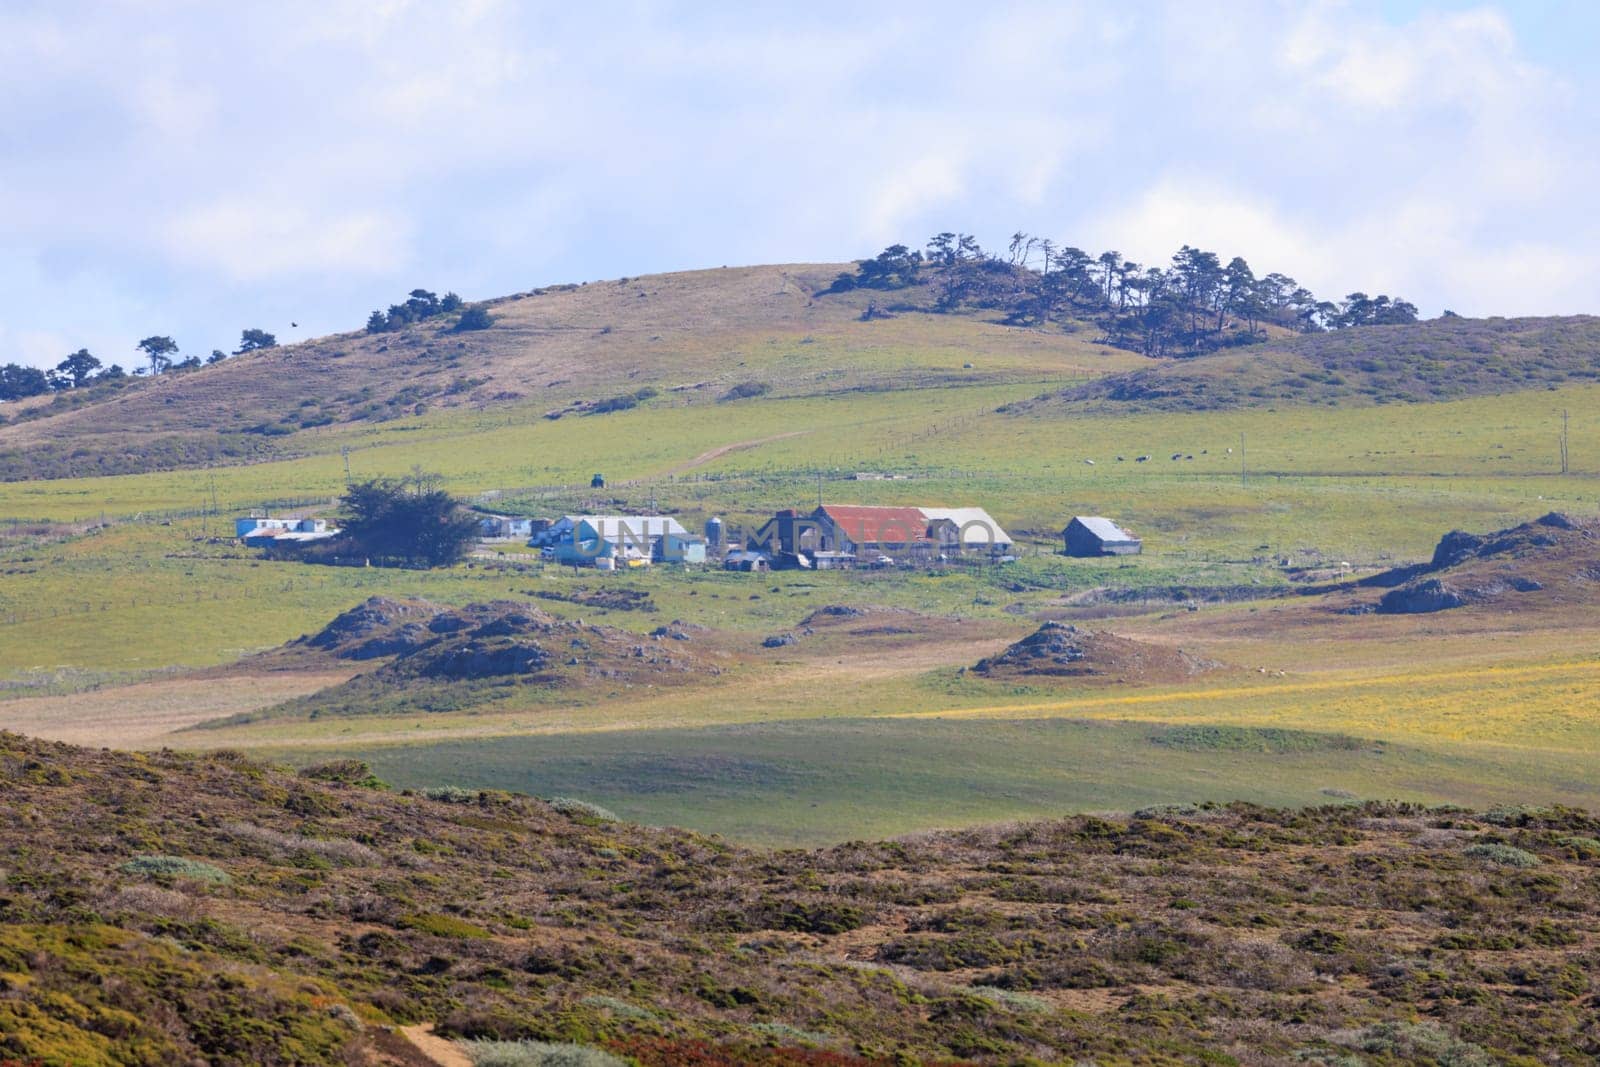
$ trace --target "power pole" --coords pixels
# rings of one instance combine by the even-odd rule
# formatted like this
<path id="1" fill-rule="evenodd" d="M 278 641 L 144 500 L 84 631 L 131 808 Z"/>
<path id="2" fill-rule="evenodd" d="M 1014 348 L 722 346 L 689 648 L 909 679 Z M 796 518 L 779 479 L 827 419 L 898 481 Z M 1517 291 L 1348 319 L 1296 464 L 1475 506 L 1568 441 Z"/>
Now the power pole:
<path id="1" fill-rule="evenodd" d="M 352 483 L 352 479 L 350 463 L 350 450 L 348 446 L 343 446 L 341 450 L 345 471 L 347 488 Z"/>
<path id="2" fill-rule="evenodd" d="M 1247 486 L 1247 471 L 1245 447 L 1245 433 L 1241 431 L 1240 438 L 1241 487 Z"/>
<path id="3" fill-rule="evenodd" d="M 1569 474 L 1569 410 L 1563 409 L 1561 413 L 1562 425 L 1560 437 L 1560 473 L 1564 475 Z"/>

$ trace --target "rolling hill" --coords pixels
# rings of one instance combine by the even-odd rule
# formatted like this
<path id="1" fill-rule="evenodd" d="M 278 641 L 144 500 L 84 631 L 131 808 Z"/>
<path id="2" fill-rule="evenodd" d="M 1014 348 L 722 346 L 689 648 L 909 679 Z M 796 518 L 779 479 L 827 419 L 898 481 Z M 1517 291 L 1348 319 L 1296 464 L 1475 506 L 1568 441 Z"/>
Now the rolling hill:
<path id="1" fill-rule="evenodd" d="M 0 409 L 0 479 L 45 478 L 181 469 L 339 451 L 359 429 L 431 414 L 435 419 L 503 411 L 520 420 L 574 417 L 637 407 L 668 408 L 1014 385 L 1021 391 L 1000 405 L 1004 411 L 1060 414 L 1199 411 L 1273 405 L 1348 405 L 1436 401 L 1600 380 L 1600 318 L 1445 320 L 1301 336 L 1274 329 L 1267 342 L 1188 359 L 1150 359 L 1103 344 L 1098 326 L 1071 319 L 1036 327 L 1009 326 L 998 311 L 938 312 L 929 281 L 886 295 L 870 290 L 824 293 L 841 264 L 803 264 L 705 270 L 540 288 L 482 302 L 494 321 L 488 329 L 457 331 L 451 314 L 381 333 L 353 332 L 249 353 L 195 371 L 137 380 L 116 392 L 71 392 Z"/>
<path id="2" fill-rule="evenodd" d="M 0 826 L 0 1058 L 81 1066 L 139 1063 L 427 1065 L 435 1062 L 406 1039 L 427 1027 L 438 1037 L 588 1046 L 590 1057 L 502 1062 L 849 1067 L 876 1063 L 1389 1064 L 1581 1062 L 1600 1054 L 1594 954 L 1600 943 L 1600 822 L 1570 810 L 1505 810 L 1480 815 L 1399 805 L 1344 805 L 1288 813 L 1243 805 L 1161 808 L 1119 818 L 1090 816 L 807 851 L 756 851 L 688 833 L 628 825 L 587 804 L 457 788 L 397 794 L 352 760 L 287 773 L 228 753 L 127 755 L 0 737 L 0 784 L 13 817 Z M 1272 745 L 1315 748 L 1318 736 L 1279 733 Z"/>
<path id="3" fill-rule="evenodd" d="M 1092 382 L 1015 406 L 1016 411 L 1059 407 L 1065 412 L 1199 411 L 1275 405 L 1353 405 L 1436 402 L 1600 380 L 1600 317 L 1575 316 L 1559 318 L 1484 319 L 1447 318 L 1412 324 L 1353 328 L 1330 333 L 1275 339 L 1264 344 L 1183 360 L 1169 360 L 1129 373 L 1108 375 Z"/>
<path id="4" fill-rule="evenodd" d="M 968 315 L 910 315 L 862 320 L 869 294 L 816 296 L 840 265 L 793 265 L 709 270 L 538 289 L 484 302 L 495 323 L 487 329 L 456 332 L 453 316 L 430 319 L 393 332 L 350 333 L 248 353 L 199 370 L 138 381 L 109 398 L 80 403 L 69 392 L 55 404 L 29 403 L 0 429 L 0 477 L 14 478 L 117 473 L 178 468 L 328 450 L 330 433 L 350 424 L 379 423 L 432 411 L 510 409 L 529 420 L 564 412 L 576 415 L 607 401 L 638 402 L 641 389 L 656 406 L 714 404 L 742 386 L 773 398 L 1074 378 L 1137 366 L 1142 360 L 1073 334 L 1020 331 Z"/>

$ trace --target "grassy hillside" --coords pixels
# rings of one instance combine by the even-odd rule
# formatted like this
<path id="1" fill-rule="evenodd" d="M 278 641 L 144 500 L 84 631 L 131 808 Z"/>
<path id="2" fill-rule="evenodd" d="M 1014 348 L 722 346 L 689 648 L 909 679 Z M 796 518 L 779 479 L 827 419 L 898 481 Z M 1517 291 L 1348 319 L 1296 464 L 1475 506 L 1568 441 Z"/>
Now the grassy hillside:
<path id="1" fill-rule="evenodd" d="M 1185 360 L 1167 361 L 1129 373 L 1113 375 L 1017 406 L 1022 410 L 1064 405 L 1070 410 L 1187 411 L 1290 404 L 1347 405 L 1429 402 L 1590 382 L 1600 378 L 1600 317 L 1577 316 L 1564 318 L 1486 319 L 1448 318 L 1406 325 L 1354 328 L 1328 333 L 1277 339 L 1261 345 Z"/>
<path id="2" fill-rule="evenodd" d="M 42 744 L 0 733 L 0 779 L 13 817 L 0 826 L 0 1056 L 49 1063 L 425 1063 L 400 1028 L 429 1025 L 444 1039 L 575 1043 L 637 1065 L 943 1063 L 1477 1064 L 1582 1061 L 1600 1052 L 1591 1003 L 1600 977 L 1600 822 L 1570 810 L 1459 811 L 1372 805 L 1283 812 L 1244 806 L 1158 809 L 1120 818 L 1088 817 L 813 851 L 760 852 L 681 832 L 640 829 L 586 804 L 462 790 L 397 795 L 350 762 L 289 774 L 229 754 L 133 756 Z M 1316 739 L 1278 734 L 1274 744 L 1300 750 Z"/>
<path id="3" fill-rule="evenodd" d="M 759 384 L 775 398 L 939 386 L 992 385 L 1009 381 L 1057 382 L 1133 367 L 1141 360 L 1072 334 L 1017 331 L 970 316 L 911 315 L 861 322 L 865 296 L 813 298 L 839 267 L 798 265 L 701 271 L 538 289 L 485 303 L 495 321 L 489 329 L 455 332 L 453 315 L 430 319 L 395 332 L 345 334 L 249 353 L 196 371 L 140 381 L 97 403 L 64 393 L 57 404 L 2 411 L 15 421 L 0 427 L 0 476 L 16 479 L 186 468 L 217 462 L 338 450 L 328 431 L 439 411 L 469 413 L 513 408 L 525 420 L 565 411 L 577 414 L 598 403 L 647 391 L 653 407 L 714 405 L 738 385 Z"/>
<path id="4" fill-rule="evenodd" d="M 1187 412 L 1255 406 L 1430 402 L 1588 382 L 1600 375 L 1600 319 L 1447 320 L 1273 338 L 1266 343 L 1188 360 L 1151 360 L 1103 344 L 1097 326 L 1071 320 L 1032 329 L 1003 325 L 999 311 L 934 312 L 926 284 L 893 294 L 898 313 L 862 318 L 880 294 L 862 290 L 819 296 L 841 265 L 791 265 L 711 270 L 543 288 L 485 302 L 495 321 L 489 329 L 457 332 L 453 313 L 376 335 L 358 331 L 251 353 L 195 371 L 133 381 L 118 392 L 62 393 L 52 402 L 5 405 L 0 424 L 0 479 L 56 478 L 194 468 L 305 456 L 337 457 L 342 448 L 362 449 L 390 426 L 477 427 L 498 423 L 524 426 L 557 418 L 564 433 L 609 409 L 675 416 L 696 408 L 708 419 L 737 408 L 747 418 L 807 397 L 865 410 L 876 395 L 919 397 L 936 390 L 970 416 L 1002 407 L 1009 411 Z M 859 460 L 862 448 L 834 452 Z"/>

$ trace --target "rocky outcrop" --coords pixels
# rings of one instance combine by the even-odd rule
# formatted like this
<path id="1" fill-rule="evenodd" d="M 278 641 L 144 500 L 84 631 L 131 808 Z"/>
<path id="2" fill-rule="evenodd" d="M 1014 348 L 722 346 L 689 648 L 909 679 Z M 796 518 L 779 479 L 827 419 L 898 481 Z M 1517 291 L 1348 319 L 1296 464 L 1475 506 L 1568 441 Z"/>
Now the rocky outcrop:
<path id="1" fill-rule="evenodd" d="M 1595 525 L 1555 511 L 1534 521 L 1486 535 L 1452 530 L 1441 539 L 1428 566 L 1406 572 L 1393 572 L 1400 581 L 1377 602 L 1376 611 L 1385 614 L 1420 614 L 1486 604 L 1515 609 L 1526 603 L 1518 594 L 1538 593 L 1549 588 L 1570 596 L 1574 593 L 1586 599 L 1593 596 L 1591 577 L 1600 551 Z"/>
<path id="2" fill-rule="evenodd" d="M 516 675 L 534 674 L 543 670 L 551 662 L 551 657 L 541 645 L 531 640 L 501 639 L 476 636 L 460 643 L 448 643 L 412 657 L 408 667 L 412 673 L 424 677 L 452 679 L 474 679 Z"/>
<path id="3" fill-rule="evenodd" d="M 1380 600 L 1378 611 L 1389 614 L 1407 614 L 1428 613 L 1459 607 L 1469 602 L 1468 597 L 1436 578 L 1429 578 L 1391 590 Z"/>
<path id="4" fill-rule="evenodd" d="M 1073 678 L 1134 683 L 1155 683 L 1177 681 L 1220 668 L 1221 664 L 1190 655 L 1181 649 L 1136 640 L 1104 632 L 1081 629 L 1073 625 L 1050 621 L 1000 654 L 979 661 L 972 670 L 986 677 L 1006 678 L 1043 677 Z"/>

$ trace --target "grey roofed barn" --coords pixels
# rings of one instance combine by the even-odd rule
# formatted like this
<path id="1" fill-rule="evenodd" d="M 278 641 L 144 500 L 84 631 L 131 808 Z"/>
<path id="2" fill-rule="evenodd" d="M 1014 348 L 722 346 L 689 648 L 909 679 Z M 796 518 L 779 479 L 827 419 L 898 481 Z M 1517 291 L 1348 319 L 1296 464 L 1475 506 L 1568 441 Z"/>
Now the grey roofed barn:
<path id="1" fill-rule="evenodd" d="M 1139 554 L 1142 550 L 1142 541 L 1107 518 L 1096 516 L 1075 516 L 1062 531 L 1065 554 L 1072 556 L 1126 555 Z"/>

